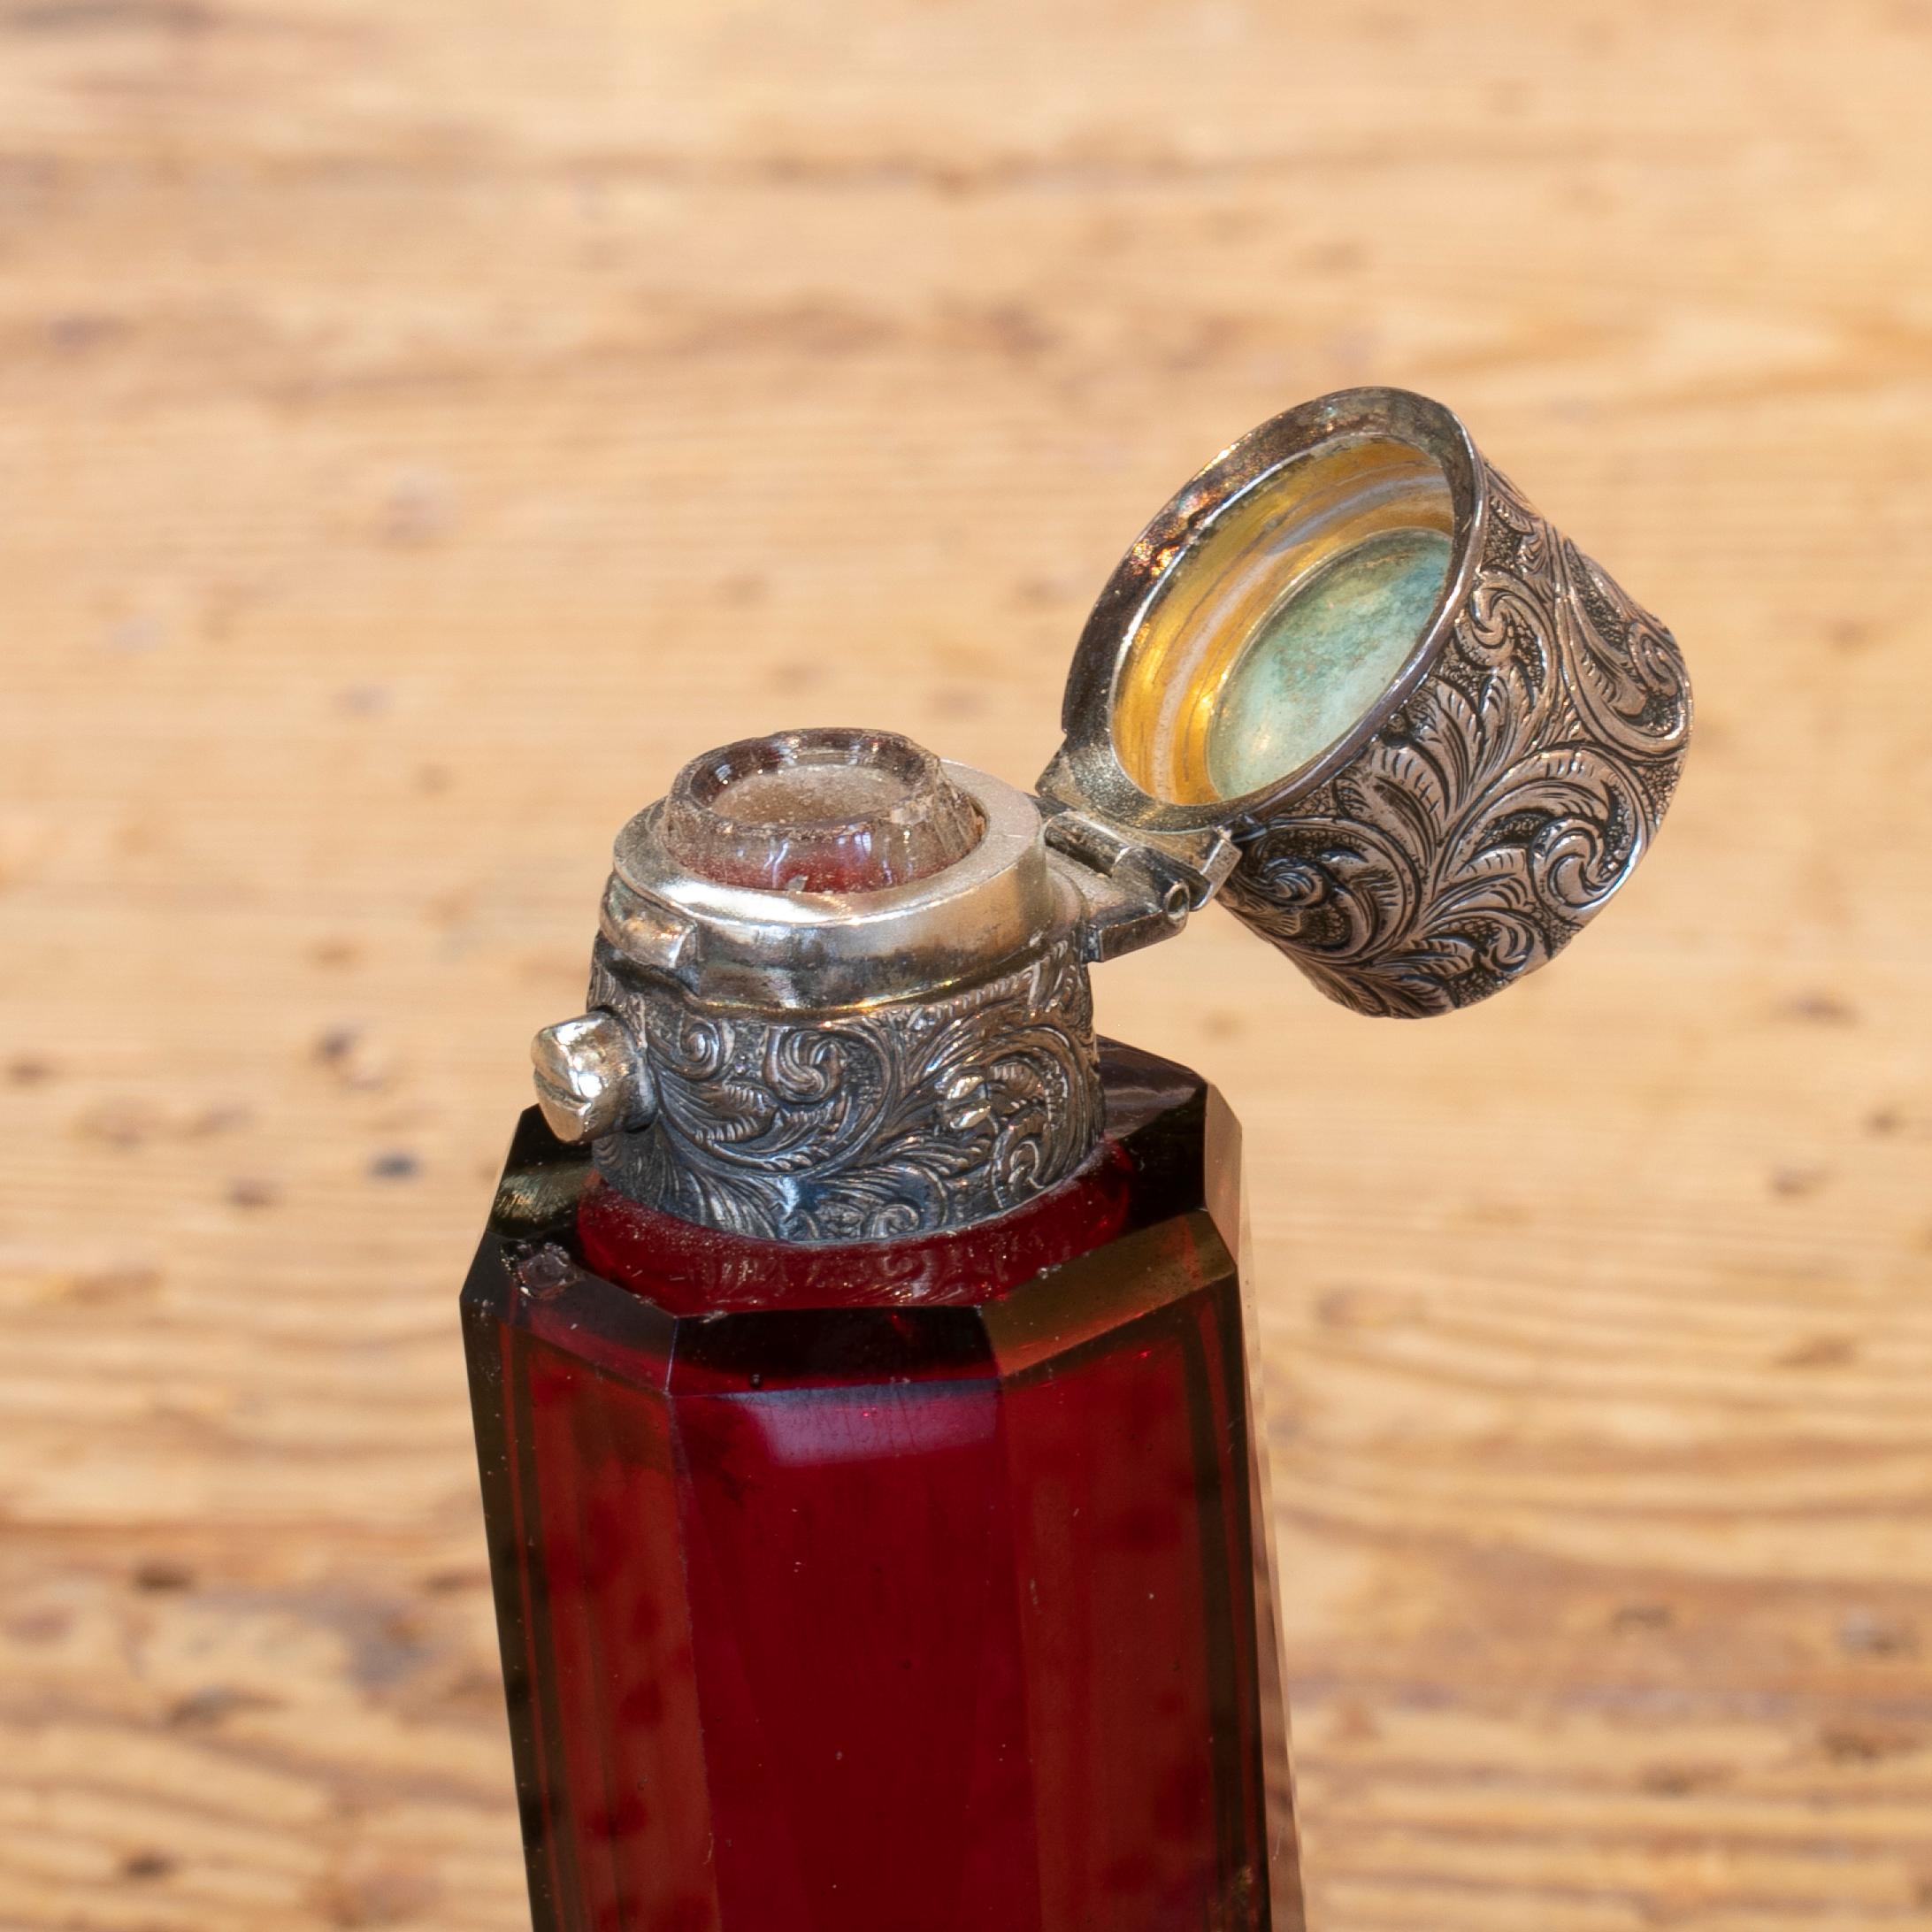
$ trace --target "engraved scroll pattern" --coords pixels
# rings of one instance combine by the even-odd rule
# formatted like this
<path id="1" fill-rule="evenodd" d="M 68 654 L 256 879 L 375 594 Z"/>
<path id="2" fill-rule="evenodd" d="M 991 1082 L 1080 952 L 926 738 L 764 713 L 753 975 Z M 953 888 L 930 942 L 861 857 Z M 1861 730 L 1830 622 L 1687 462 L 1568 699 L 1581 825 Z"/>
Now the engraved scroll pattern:
<path id="1" fill-rule="evenodd" d="M 878 1240 L 930 1233 L 1008 1212 L 1068 1177 L 1085 1162 L 1100 1136 L 1101 1103 L 1088 978 L 1070 939 L 1058 941 L 1026 967 L 960 993 L 813 1020 L 700 1009 L 668 988 L 625 986 L 601 968 L 592 999 L 642 1023 L 660 1108 L 651 1129 L 600 1141 L 597 1161 L 627 1194 L 684 1218 L 746 1235 L 791 1241 Z"/>
<path id="2" fill-rule="evenodd" d="M 1345 769 L 1276 815 L 1240 831 L 1244 860 L 1223 894 L 1238 916 L 1292 958 L 1330 998 L 1365 1014 L 1419 1017 L 1475 1003 L 1552 958 L 1608 900 L 1647 850 L 1677 782 L 1690 729 L 1691 693 L 1672 635 L 1537 514 L 1497 472 L 1489 470 L 1489 529 L 1478 575 L 1438 663 L 1378 732 Z"/>

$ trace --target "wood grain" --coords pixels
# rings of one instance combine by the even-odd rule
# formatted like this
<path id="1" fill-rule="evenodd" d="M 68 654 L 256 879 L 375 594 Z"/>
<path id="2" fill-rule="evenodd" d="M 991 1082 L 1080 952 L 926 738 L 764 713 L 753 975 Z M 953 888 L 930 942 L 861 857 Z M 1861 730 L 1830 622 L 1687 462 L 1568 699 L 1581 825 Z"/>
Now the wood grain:
<path id="1" fill-rule="evenodd" d="M 840 720 L 894 726 L 1023 781 L 1052 748 L 1059 681 L 1086 602 L 1141 520 L 1215 448 L 1288 402 L 1364 379 L 1441 395 L 1545 510 L 1679 630 L 1698 679 L 1702 727 L 1680 807 L 1644 878 L 1561 966 L 1496 1005 L 1417 1028 L 1328 1008 L 1225 919 L 1100 977 L 1108 1029 L 1208 1069 L 1246 1118 L 1276 1407 L 1276 1482 L 1313 1915 L 1319 1932 L 1743 1932 L 1932 1927 L 1932 1054 L 1925 955 L 1932 933 L 1932 12 L 1920 0 L 1189 4 L 626 7 L 586 0 L 0 0 L 0 1108 L 7 1166 L 0 1211 L 0 1925 L 8 1932 L 293 1932 L 377 1925 L 503 1932 L 525 1922 L 453 1303 L 523 1084 L 526 1035 L 575 1007 L 610 834 L 694 749 L 752 729 Z"/>

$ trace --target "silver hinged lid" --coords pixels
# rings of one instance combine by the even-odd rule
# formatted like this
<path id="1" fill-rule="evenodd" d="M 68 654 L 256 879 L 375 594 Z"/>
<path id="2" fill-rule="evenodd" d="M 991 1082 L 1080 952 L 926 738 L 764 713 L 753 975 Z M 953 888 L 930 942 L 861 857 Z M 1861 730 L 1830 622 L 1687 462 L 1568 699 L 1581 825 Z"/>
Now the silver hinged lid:
<path id="1" fill-rule="evenodd" d="M 1646 851 L 1675 789 L 1688 741 L 1691 694 L 1675 640 L 1487 464 L 1453 413 L 1409 391 L 1363 387 L 1315 400 L 1262 424 L 1208 464 L 1148 524 L 1103 588 L 1077 648 L 1062 707 L 1065 741 L 1038 786 L 1052 846 L 1104 876 L 1131 875 L 1198 906 L 1218 892 L 1242 921 L 1286 954 L 1330 996 L 1362 1012 L 1418 1016 L 1474 1003 L 1546 962 L 1609 900 Z"/>

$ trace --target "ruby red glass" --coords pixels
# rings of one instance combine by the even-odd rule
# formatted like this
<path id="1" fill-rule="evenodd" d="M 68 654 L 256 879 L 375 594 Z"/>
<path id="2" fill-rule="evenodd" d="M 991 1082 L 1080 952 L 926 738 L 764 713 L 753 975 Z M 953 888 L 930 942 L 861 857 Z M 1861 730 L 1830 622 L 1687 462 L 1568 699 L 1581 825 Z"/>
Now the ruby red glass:
<path id="1" fill-rule="evenodd" d="M 1112 1046 L 1103 1053 L 1110 1139 L 1088 1172 L 1006 1220 L 927 1241 L 804 1248 L 721 1236 L 641 1208 L 594 1179 L 586 1157 L 525 1116 L 463 1303 L 535 1927 L 551 1932 L 1285 1932 L 1301 1922 L 1238 1254 L 1238 1128 L 1216 1096 L 1186 1070 Z"/>

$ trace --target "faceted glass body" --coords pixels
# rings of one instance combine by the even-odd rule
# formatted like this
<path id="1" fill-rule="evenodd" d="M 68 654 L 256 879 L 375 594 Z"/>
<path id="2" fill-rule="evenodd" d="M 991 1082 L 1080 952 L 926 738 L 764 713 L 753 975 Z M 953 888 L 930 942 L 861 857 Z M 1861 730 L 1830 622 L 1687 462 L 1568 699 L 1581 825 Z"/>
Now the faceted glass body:
<path id="1" fill-rule="evenodd" d="M 719 1236 L 642 1209 L 594 1181 L 587 1159 L 525 1116 L 463 1301 L 534 1920 L 539 1932 L 1284 1932 L 1301 1926 L 1268 1553 L 1267 1499 L 1238 1269 L 1238 1129 L 1217 1097 L 1186 1070 L 1112 1046 L 1103 1051 L 1110 1141 L 1090 1172 L 1006 1221 L 925 1242 L 804 1249 Z"/>

